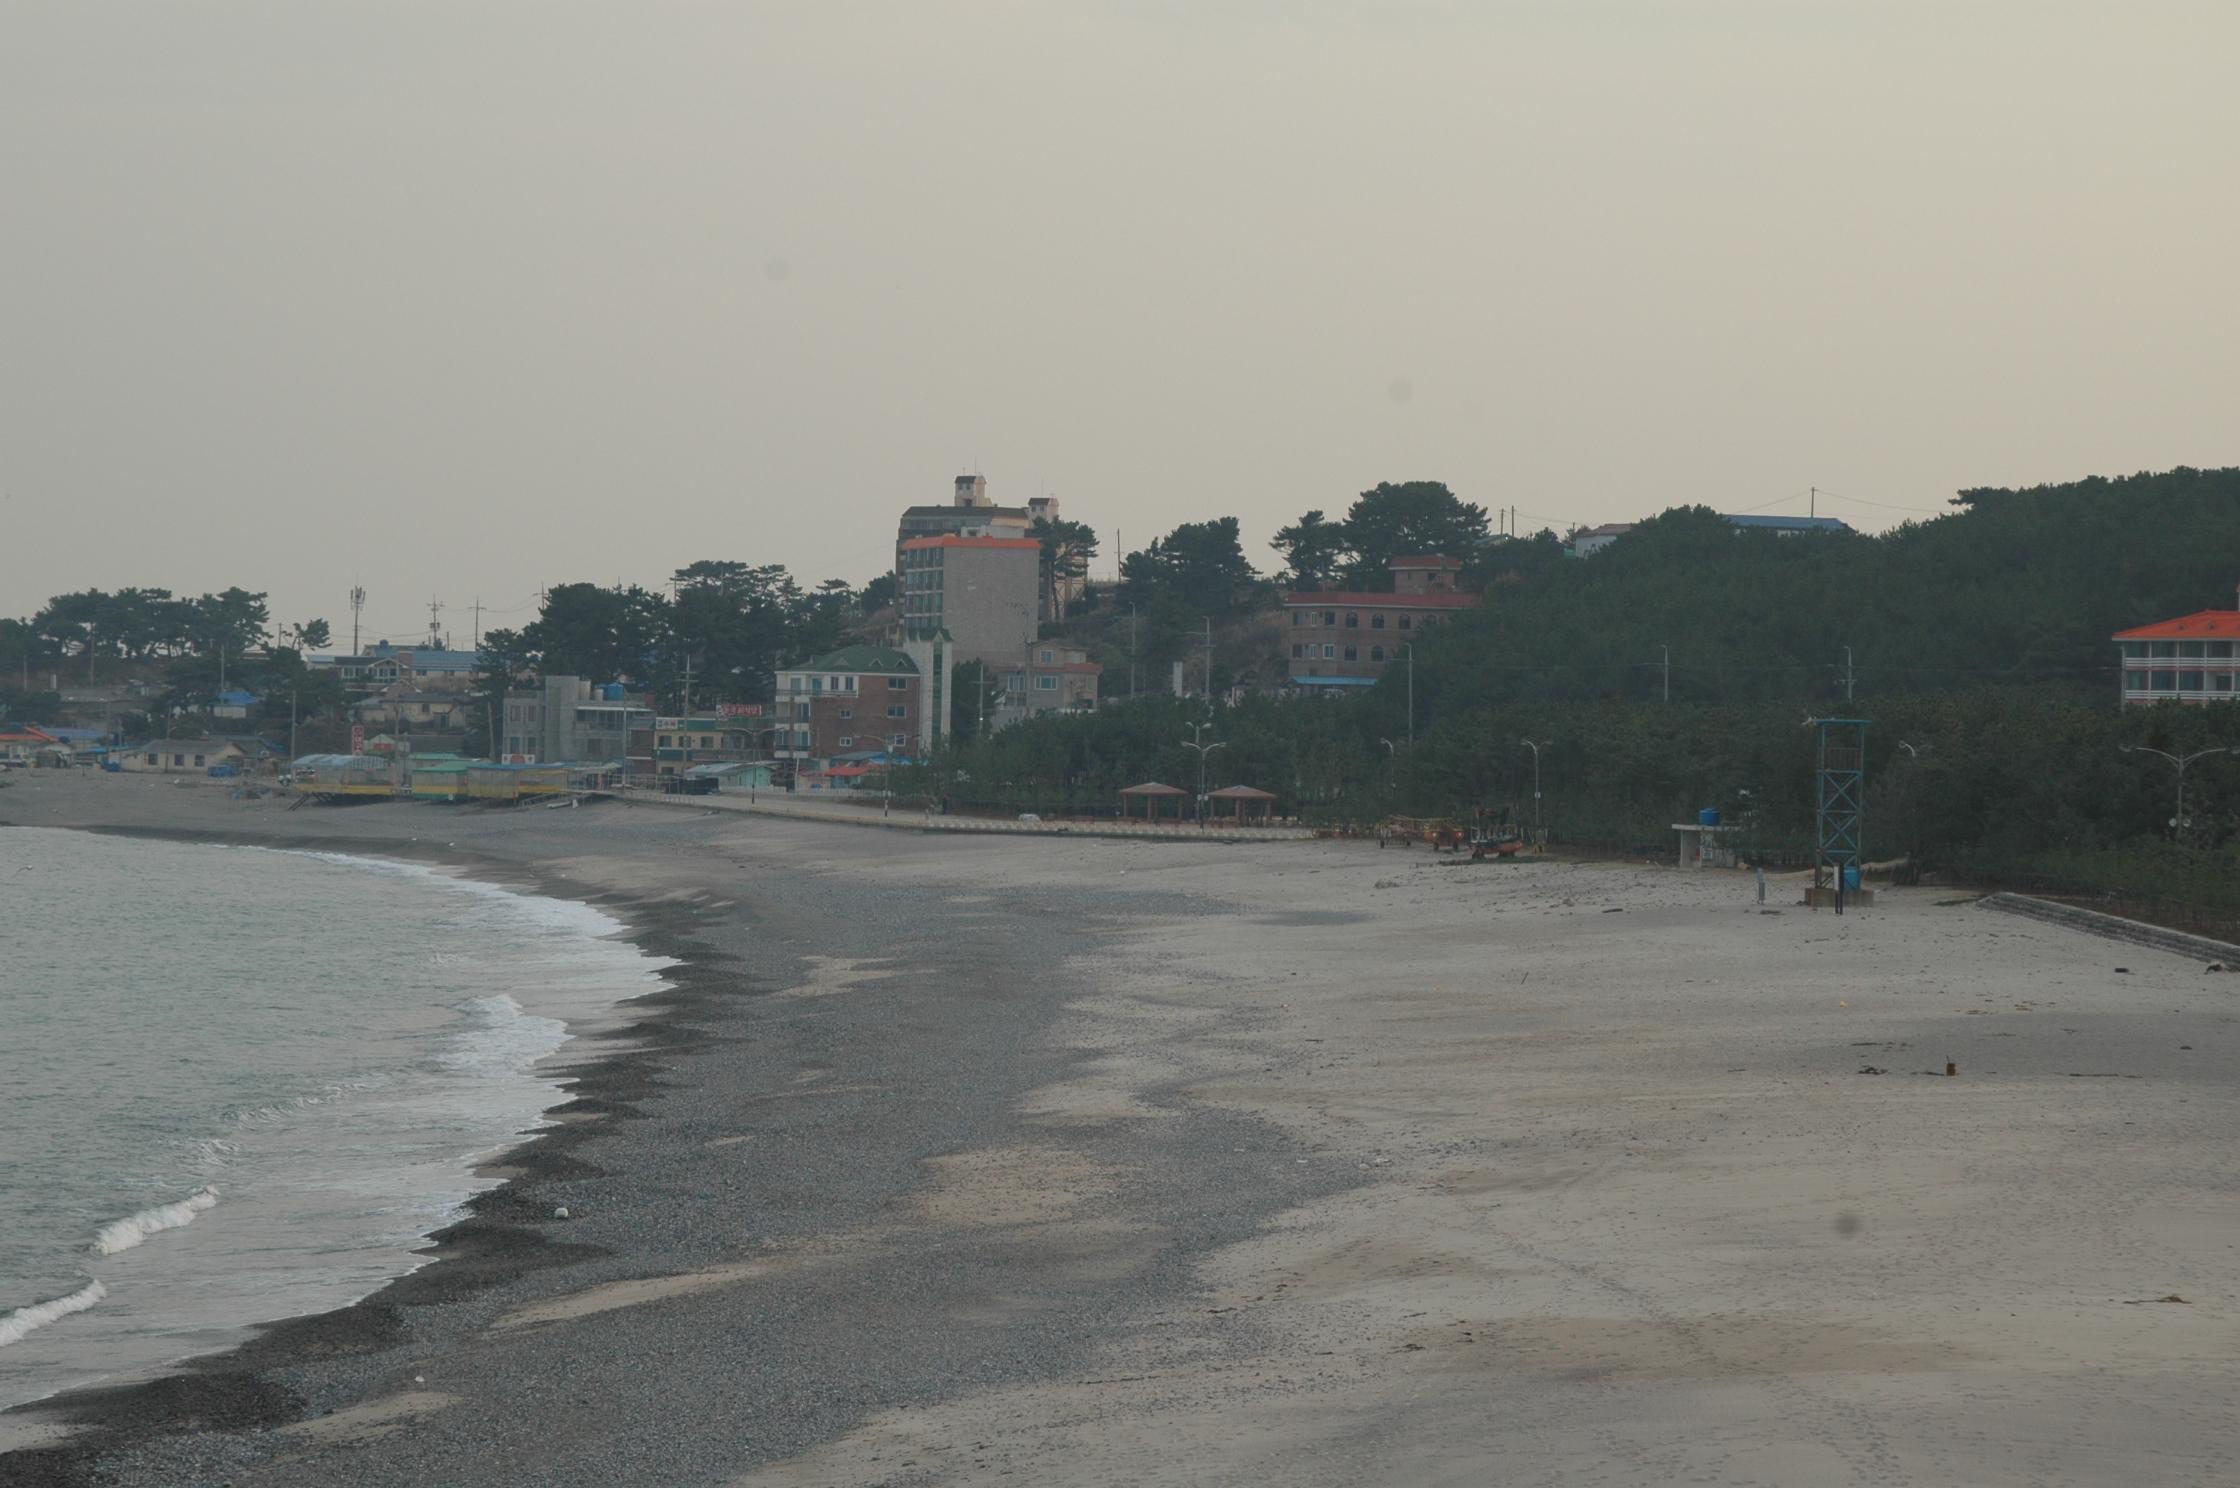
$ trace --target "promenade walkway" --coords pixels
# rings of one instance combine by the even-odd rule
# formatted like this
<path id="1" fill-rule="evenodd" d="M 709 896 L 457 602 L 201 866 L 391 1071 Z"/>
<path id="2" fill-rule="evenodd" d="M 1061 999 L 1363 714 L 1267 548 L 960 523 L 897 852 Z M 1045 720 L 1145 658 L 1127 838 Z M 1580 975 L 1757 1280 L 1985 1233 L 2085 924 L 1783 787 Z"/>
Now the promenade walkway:
<path id="1" fill-rule="evenodd" d="M 752 801 L 735 794 L 692 796 L 626 787 L 613 794 L 623 802 L 736 813 L 849 826 L 911 831 L 1038 836 L 1077 836 L 1230 843 L 1311 841 L 1317 833 L 1305 827 L 1269 827 L 1210 824 L 1205 827 L 1116 821 L 1028 821 L 933 814 L 916 807 L 895 809 L 884 814 L 876 804 L 813 801 L 781 793 L 757 793 Z"/>

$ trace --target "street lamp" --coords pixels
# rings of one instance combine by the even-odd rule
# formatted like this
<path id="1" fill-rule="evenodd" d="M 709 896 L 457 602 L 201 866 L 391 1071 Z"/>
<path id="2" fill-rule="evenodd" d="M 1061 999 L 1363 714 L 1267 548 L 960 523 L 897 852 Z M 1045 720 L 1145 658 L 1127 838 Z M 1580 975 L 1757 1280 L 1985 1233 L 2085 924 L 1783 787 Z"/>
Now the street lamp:
<path id="1" fill-rule="evenodd" d="M 1535 836 L 1539 836 L 1541 829 L 1541 819 L 1540 752 L 1542 748 L 1552 745 L 1552 741 L 1535 741 L 1525 739 L 1519 742 L 1533 751 L 1534 763 L 1534 790 L 1533 794 L 1535 806 L 1534 820 Z"/>
<path id="2" fill-rule="evenodd" d="M 1379 742 L 1383 744 L 1388 750 L 1388 787 L 1396 791 L 1396 747 L 1393 741 L 1388 738 L 1380 738 Z"/>
<path id="3" fill-rule="evenodd" d="M 2213 755 L 2240 754 L 2240 747 L 2219 746 L 2182 756 L 2145 746 L 2119 743 L 2119 751 L 2126 753 L 2144 753 L 2157 756 L 2171 763 L 2176 769 L 2176 813 L 2169 823 L 2175 840 L 2182 842 L 2189 824 L 2186 816 L 2184 802 L 2184 778 L 2186 768 L 2196 760 Z"/>
<path id="4" fill-rule="evenodd" d="M 1197 723 L 1189 725 L 1193 730 L 1193 740 L 1182 741 L 1184 746 L 1196 750 L 1200 756 L 1200 776 L 1197 795 L 1198 821 L 1202 831 L 1204 826 L 1204 808 L 1206 800 L 1206 778 L 1207 758 L 1212 751 L 1225 746 L 1225 740 L 1208 744 L 1199 742 L 1204 728 L 1213 726 L 1209 723 Z"/>

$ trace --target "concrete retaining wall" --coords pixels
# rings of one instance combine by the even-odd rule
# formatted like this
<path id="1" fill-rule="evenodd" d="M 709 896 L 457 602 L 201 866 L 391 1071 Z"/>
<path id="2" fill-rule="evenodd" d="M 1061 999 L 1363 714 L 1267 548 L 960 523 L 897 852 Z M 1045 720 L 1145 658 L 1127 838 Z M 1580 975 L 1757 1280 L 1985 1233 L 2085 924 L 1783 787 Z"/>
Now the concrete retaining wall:
<path id="1" fill-rule="evenodd" d="M 1997 893 L 1980 900 L 1977 907 L 2014 914 L 2205 962 L 2220 961 L 2230 966 L 2240 966 L 2240 946 L 2085 909 L 2013 893 Z"/>

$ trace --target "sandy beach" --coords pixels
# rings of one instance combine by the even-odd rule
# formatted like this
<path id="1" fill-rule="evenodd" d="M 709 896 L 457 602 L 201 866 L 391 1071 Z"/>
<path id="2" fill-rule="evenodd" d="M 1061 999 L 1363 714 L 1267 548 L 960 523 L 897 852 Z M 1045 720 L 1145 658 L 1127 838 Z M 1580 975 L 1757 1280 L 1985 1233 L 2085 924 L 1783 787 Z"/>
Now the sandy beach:
<path id="1" fill-rule="evenodd" d="M 1949 889 L 1886 890 L 1872 912 L 1813 914 L 1781 883 L 1761 908 L 1749 874 L 1550 859 L 1486 866 L 1340 841 L 1241 844 L 949 836 L 621 804 L 502 812 L 409 804 L 303 811 L 140 779 L 13 776 L 0 820 L 407 856 L 602 905 L 680 967 L 631 1025 L 576 1047 L 576 1098 L 415 1274 L 343 1313 L 293 1322 L 163 1379 L 0 1416 L 0 1483 L 597 1485 L 1596 1483 L 1856 1484 L 2224 1483 L 2239 1477 L 2240 981 L 2185 958 L 1988 911 Z"/>

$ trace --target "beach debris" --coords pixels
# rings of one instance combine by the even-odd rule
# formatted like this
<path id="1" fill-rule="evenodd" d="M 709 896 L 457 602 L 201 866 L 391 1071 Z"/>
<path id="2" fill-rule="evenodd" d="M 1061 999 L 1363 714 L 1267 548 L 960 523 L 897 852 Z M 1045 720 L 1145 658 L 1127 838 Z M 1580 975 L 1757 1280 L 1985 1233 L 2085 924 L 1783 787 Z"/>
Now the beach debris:
<path id="1" fill-rule="evenodd" d="M 564 1220 L 571 1217 L 569 1209 L 565 1206 L 558 1206 L 553 1212 L 553 1218 Z"/>
<path id="2" fill-rule="evenodd" d="M 2169 1303 L 2191 1305 L 2188 1301 L 2178 1294 L 2173 1293 L 2163 1297 L 2148 1299 L 2138 1299 L 2127 1301 L 2122 1305 L 2151 1305 Z"/>
<path id="3" fill-rule="evenodd" d="M 424 1376 L 418 1375 L 413 1376 L 413 1382 L 417 1384 L 425 1383 Z"/>
<path id="4" fill-rule="evenodd" d="M 1948 1061 L 1944 1072 L 1947 1077 L 1953 1077 L 1957 1075 L 1957 1063 Z"/>
<path id="5" fill-rule="evenodd" d="M 2210 962 L 2204 969 L 2204 973 L 2223 973 L 2230 970 L 2223 961 Z"/>
<path id="6" fill-rule="evenodd" d="M 1869 1065 L 1861 1068 L 1858 1073 L 1862 1075 L 1882 1075 L 1888 1073 L 1886 1069 Z"/>
<path id="7" fill-rule="evenodd" d="M 2113 971 L 2117 974 L 2129 974 L 2131 970 L 2127 967 L 2116 967 Z"/>
<path id="8" fill-rule="evenodd" d="M 1838 1215 L 1835 1220 L 1835 1228 L 1838 1234 L 1847 1237 L 1857 1234 L 1862 1226 L 1862 1220 L 1856 1213 L 1845 1212 Z"/>

